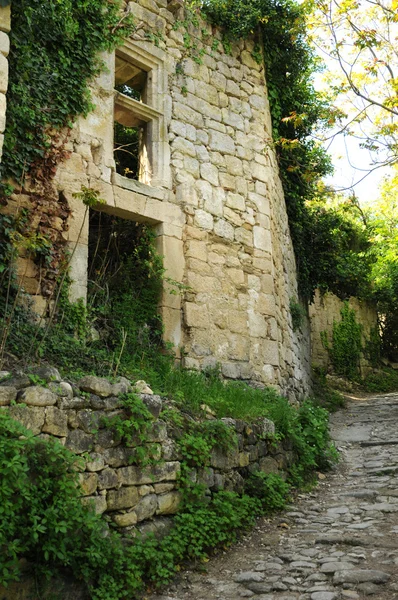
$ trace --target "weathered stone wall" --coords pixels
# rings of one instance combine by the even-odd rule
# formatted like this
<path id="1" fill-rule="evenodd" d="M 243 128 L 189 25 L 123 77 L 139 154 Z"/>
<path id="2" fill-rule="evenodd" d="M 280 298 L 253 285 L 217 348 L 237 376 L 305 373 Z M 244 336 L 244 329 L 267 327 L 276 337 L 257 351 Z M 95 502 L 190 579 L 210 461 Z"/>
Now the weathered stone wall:
<path id="1" fill-rule="evenodd" d="M 57 370 L 51 367 L 39 367 L 29 372 L 47 382 L 47 387 L 31 384 L 31 378 L 22 373 L 12 375 L 1 372 L 0 391 L 0 407 L 40 438 L 56 438 L 74 453 L 85 456 L 85 468 L 79 473 L 84 503 L 93 502 L 97 513 L 104 513 L 120 528 L 128 530 L 137 525 L 143 531 L 148 529 L 161 530 L 171 524 L 163 518 L 177 512 L 181 497 L 177 482 L 181 467 L 181 454 L 170 427 L 159 416 L 168 401 L 147 393 L 139 395 L 153 416 L 153 422 L 144 444 L 138 437 L 126 446 L 118 439 L 114 428 L 105 421 L 123 413 L 123 404 L 120 395 L 132 389 L 131 383 L 122 377 L 118 383 L 111 384 L 105 379 L 89 376 L 85 377 L 76 385 L 62 380 Z M 225 490 L 243 491 L 244 477 L 254 471 L 281 473 L 293 459 L 293 453 L 281 445 L 276 446 L 267 440 L 267 435 L 274 433 L 274 424 L 265 418 L 251 425 L 239 420 L 223 419 L 237 433 L 238 447 L 228 453 L 220 448 L 214 448 L 209 468 L 191 470 L 192 481 L 202 483 L 211 491 Z M 142 454 L 139 448 L 154 460 L 153 464 L 141 467 L 137 457 Z"/>
<path id="2" fill-rule="evenodd" d="M 333 322 L 341 322 L 341 309 L 344 303 L 334 294 L 328 293 L 322 296 L 317 289 L 313 304 L 310 305 L 309 309 L 311 328 L 312 361 L 314 365 L 328 368 L 330 362 L 327 350 L 324 347 L 321 340 L 321 332 L 326 331 L 330 342 L 332 340 Z M 368 303 L 362 302 L 355 298 L 349 298 L 349 304 L 350 308 L 355 310 L 357 322 L 361 324 L 363 329 L 362 338 L 364 344 L 370 337 L 371 330 L 377 327 L 377 313 L 375 307 Z M 360 363 L 362 374 L 365 375 L 370 368 L 370 364 L 366 358 L 362 355 Z"/>
<path id="3" fill-rule="evenodd" d="M 9 53 L 10 44 L 8 35 L 10 31 L 10 6 L 6 7 L 0 7 L 0 157 L 1 159 L 3 145 L 5 125 L 6 125 L 6 94 L 8 87 L 8 62 L 7 58 Z"/>
<path id="4" fill-rule="evenodd" d="M 184 30 L 175 26 L 176 21 L 184 21 L 185 15 L 182 3 L 162 0 L 142 0 L 128 3 L 139 26 L 123 50 L 130 59 L 144 65 L 149 74 L 147 101 L 157 112 L 151 126 L 153 149 L 152 177 L 146 176 L 145 183 L 130 180 L 116 174 L 113 150 L 115 56 L 105 56 L 106 69 L 93 86 L 94 111 L 75 125 L 66 147 L 70 156 L 58 170 L 55 181 L 59 194 L 67 200 L 72 213 L 63 234 L 72 251 L 72 298 L 85 297 L 87 285 L 88 221 L 84 206 L 74 195 L 83 185 L 98 190 L 107 203 L 100 209 L 111 214 L 152 224 L 158 235 L 158 248 L 163 255 L 168 277 L 190 286 L 183 298 L 169 293 L 166 284 L 160 308 L 165 326 L 165 338 L 184 350 L 184 364 L 190 368 L 203 368 L 220 364 L 224 376 L 272 384 L 282 391 L 296 397 L 308 391 L 310 364 L 307 324 L 299 334 L 293 331 L 289 309 L 289 298 L 297 298 L 296 267 L 274 149 L 264 67 L 252 58 L 255 38 L 234 43 L 230 55 L 223 50 L 221 32 L 204 21 L 187 29 L 191 46 L 188 50 Z M 37 287 L 32 295 L 38 313 L 47 302 Z M 156 34 L 156 45 L 148 40 L 148 34 Z"/>

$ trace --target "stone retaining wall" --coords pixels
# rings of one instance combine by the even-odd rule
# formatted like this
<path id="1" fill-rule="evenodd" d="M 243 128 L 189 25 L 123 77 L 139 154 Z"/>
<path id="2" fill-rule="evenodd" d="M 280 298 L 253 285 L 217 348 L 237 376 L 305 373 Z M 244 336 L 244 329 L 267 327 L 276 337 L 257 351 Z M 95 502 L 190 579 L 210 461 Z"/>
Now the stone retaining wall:
<path id="1" fill-rule="evenodd" d="M 138 438 L 127 446 L 118 441 L 115 430 L 105 424 L 106 419 L 123 413 L 123 404 L 120 394 L 132 390 L 131 383 L 122 377 L 115 385 L 98 377 L 86 376 L 76 385 L 62 380 L 57 370 L 49 367 L 41 367 L 31 370 L 30 377 L 24 374 L 14 375 L 0 382 L 0 407 L 42 439 L 56 438 L 67 448 L 84 458 L 85 468 L 79 474 L 84 503 L 93 502 L 97 513 L 104 513 L 119 527 L 128 530 L 136 525 L 156 530 L 166 527 L 171 523 L 163 518 L 177 512 L 181 497 L 177 482 L 181 467 L 181 454 L 170 427 L 158 416 L 168 401 L 152 394 L 139 394 L 154 418 L 146 441 L 148 455 L 153 457 L 154 462 L 144 467 L 137 465 L 137 450 L 142 444 Z M 237 434 L 238 446 L 228 454 L 220 448 L 214 448 L 209 468 L 193 469 L 190 476 L 193 481 L 204 484 L 210 492 L 225 489 L 239 492 L 243 490 L 244 477 L 253 471 L 282 472 L 293 459 L 293 453 L 279 445 L 271 444 L 267 437 L 275 432 L 273 423 L 265 418 L 251 425 L 239 420 L 223 419 Z M 47 387 L 32 384 L 32 375 L 47 381 Z"/>
<path id="2" fill-rule="evenodd" d="M 312 361 L 315 366 L 321 366 L 327 369 L 330 363 L 328 352 L 323 345 L 321 339 L 321 332 L 326 331 L 330 342 L 332 340 L 333 326 L 333 322 L 341 322 L 341 310 L 343 305 L 343 301 L 333 294 L 328 293 L 321 295 L 318 289 L 315 295 L 314 302 L 310 305 L 309 310 L 311 329 L 311 349 Z M 357 322 L 362 325 L 363 331 L 362 336 L 363 344 L 369 339 L 372 329 L 377 328 L 378 324 L 376 308 L 372 305 L 352 297 L 348 300 L 350 308 L 355 310 L 356 318 Z M 363 376 L 371 369 L 371 367 L 368 360 L 362 355 L 360 365 Z"/>

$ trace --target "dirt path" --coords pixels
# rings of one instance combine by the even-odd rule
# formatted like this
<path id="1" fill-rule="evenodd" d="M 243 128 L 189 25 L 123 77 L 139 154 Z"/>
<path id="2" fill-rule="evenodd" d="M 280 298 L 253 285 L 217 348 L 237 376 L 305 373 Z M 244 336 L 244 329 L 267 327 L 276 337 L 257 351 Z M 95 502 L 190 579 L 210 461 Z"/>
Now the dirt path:
<path id="1" fill-rule="evenodd" d="M 262 519 L 254 531 L 233 548 L 211 560 L 206 574 L 185 571 L 163 596 L 152 596 L 150 600 L 238 600 L 251 597 L 255 600 L 330 600 L 364 598 L 371 595 L 378 600 L 398 600 L 398 393 L 349 400 L 347 409 L 333 415 L 331 421 L 331 434 L 341 452 L 341 461 L 337 469 L 322 481 L 313 493 L 301 495 L 289 510 L 270 520 Z"/>

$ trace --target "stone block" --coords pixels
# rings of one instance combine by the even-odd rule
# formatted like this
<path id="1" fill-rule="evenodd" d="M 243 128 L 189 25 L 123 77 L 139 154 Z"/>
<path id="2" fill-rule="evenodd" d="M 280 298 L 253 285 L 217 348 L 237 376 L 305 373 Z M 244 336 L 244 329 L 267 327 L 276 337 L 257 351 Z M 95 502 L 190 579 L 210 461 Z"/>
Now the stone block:
<path id="1" fill-rule="evenodd" d="M 128 487 L 122 487 L 117 490 L 112 490 L 108 491 L 107 496 L 107 510 L 111 511 L 123 509 L 128 508 L 132 508 L 136 506 L 140 500 L 137 488 L 132 486 Z"/>
<path id="2" fill-rule="evenodd" d="M 164 341 L 170 342 L 173 344 L 176 357 L 180 356 L 179 355 L 179 349 L 181 345 L 182 341 L 182 331 L 181 314 L 181 310 L 166 306 L 161 306 L 160 311 L 162 318 L 164 330 L 163 337 Z"/>
<path id="3" fill-rule="evenodd" d="M 175 281 L 182 282 L 184 275 L 184 261 L 183 244 L 182 240 L 176 239 L 176 238 L 163 235 L 156 238 L 156 247 L 159 253 L 164 257 L 163 264 L 166 271 L 166 276 L 171 278 Z"/>
<path id="4" fill-rule="evenodd" d="M 162 482 L 165 481 L 175 481 L 180 471 L 180 462 L 166 462 L 155 465 L 151 465 L 144 469 L 132 466 L 120 468 L 118 472 L 119 483 L 123 485 L 143 485 Z"/>
<path id="5" fill-rule="evenodd" d="M 225 452 L 218 448 L 214 448 L 211 455 L 210 463 L 211 467 L 218 469 L 222 471 L 227 471 L 238 466 L 239 466 L 239 454 L 237 450 Z"/>
<path id="6" fill-rule="evenodd" d="M 79 473 L 78 479 L 81 491 L 84 496 L 88 496 L 93 495 L 97 488 L 98 477 L 96 473 L 92 472 L 90 473 Z"/>
<path id="7" fill-rule="evenodd" d="M 68 245 L 73 254 L 70 260 L 69 266 L 71 278 L 71 283 L 69 289 L 69 300 L 73 302 L 81 299 L 85 300 L 87 296 L 87 282 L 88 260 L 88 245 L 81 243 L 73 243 Z"/>
<path id="8" fill-rule="evenodd" d="M 236 241 L 244 245 L 249 247 L 253 247 L 253 233 L 243 227 L 238 227 L 235 231 L 235 237 Z"/>
<path id="9" fill-rule="evenodd" d="M 242 311 L 234 310 L 229 310 L 227 315 L 228 323 L 228 327 L 231 332 L 236 333 L 247 333 L 247 316 L 246 312 Z"/>
<path id="10" fill-rule="evenodd" d="M 180 152 L 184 156 L 189 156 L 195 159 L 196 155 L 196 150 L 194 144 L 188 140 L 184 138 L 180 137 L 176 137 L 171 144 L 172 156 L 174 152 Z"/>
<path id="11" fill-rule="evenodd" d="M 267 252 L 272 253 L 272 244 L 271 235 L 270 231 L 258 226 L 253 226 L 253 239 L 254 247 L 260 250 L 266 251 Z"/>
<path id="12" fill-rule="evenodd" d="M 198 305 L 188 301 L 185 305 L 185 322 L 188 327 L 195 327 L 200 328 L 207 329 L 209 325 L 209 317 L 207 307 L 206 305 Z"/>
<path id="13" fill-rule="evenodd" d="M 10 404 L 15 401 L 17 397 L 17 393 L 18 393 L 16 388 L 12 386 L 8 386 L 4 385 L 5 386 L 0 386 L 0 406 L 6 406 Z"/>
<path id="14" fill-rule="evenodd" d="M 91 472 L 95 472 L 100 471 L 105 468 L 105 462 L 104 458 L 102 454 L 92 452 L 89 456 L 89 457 L 86 462 L 86 470 Z"/>
<path id="15" fill-rule="evenodd" d="M 259 470 L 264 473 L 267 474 L 272 473 L 276 474 L 279 473 L 278 464 L 276 460 L 274 458 L 266 456 L 266 457 L 261 458 L 259 462 Z"/>
<path id="16" fill-rule="evenodd" d="M 238 466 L 241 468 L 248 466 L 250 462 L 250 453 L 248 452 L 240 452 L 238 456 Z"/>
<path id="17" fill-rule="evenodd" d="M 5 94 L 0 93 L 0 133 L 4 132 L 6 124 L 6 109 L 7 103 Z M 0 34 L 1 36 L 1 31 Z"/>
<path id="18" fill-rule="evenodd" d="M 232 225 L 225 220 L 221 219 L 220 219 L 215 223 L 214 228 L 214 233 L 218 236 L 232 242 L 234 239 L 234 229 Z"/>
<path id="19" fill-rule="evenodd" d="M 161 420 L 156 420 L 153 424 L 147 435 L 147 439 L 149 443 L 163 443 L 167 438 L 167 427 L 165 422 Z"/>
<path id="20" fill-rule="evenodd" d="M 45 420 L 42 431 L 58 437 L 64 437 L 68 435 L 68 419 L 67 414 L 63 411 L 53 406 L 46 409 Z"/>
<path id="21" fill-rule="evenodd" d="M 217 151 L 223 154 L 235 154 L 236 146 L 235 148 L 235 143 L 232 137 L 226 134 L 213 130 L 209 130 L 209 146 L 211 150 Z"/>
<path id="22" fill-rule="evenodd" d="M 41 430 L 44 423 L 45 415 L 45 409 L 41 408 L 16 406 L 12 406 L 7 409 L 10 417 L 21 423 L 25 428 L 31 431 L 35 435 L 39 434 Z"/>
<path id="23" fill-rule="evenodd" d="M 236 178 L 230 174 L 221 172 L 220 171 L 219 176 L 220 184 L 224 190 L 228 190 L 235 191 L 236 187 Z"/>
<path id="24" fill-rule="evenodd" d="M 218 107 L 219 99 L 217 89 L 213 86 L 201 80 L 197 80 L 195 83 L 195 92 L 198 97 Z"/>
<path id="25" fill-rule="evenodd" d="M 109 411 L 118 409 L 122 407 L 123 403 L 121 399 L 113 396 L 105 398 L 101 398 L 95 394 L 91 394 L 89 399 L 91 408 L 95 410 Z M 116 384 L 112 386 L 112 394 L 116 390 L 114 389 Z"/>
<path id="26" fill-rule="evenodd" d="M 66 442 L 66 447 L 71 450 L 77 454 L 81 454 L 85 452 L 89 452 L 92 450 L 94 443 L 94 437 L 78 429 L 69 432 Z"/>
<path id="27" fill-rule="evenodd" d="M 106 398 L 112 395 L 112 385 L 107 379 L 93 376 L 86 376 L 79 380 L 78 385 L 79 389 L 86 392 L 92 393 L 102 398 Z"/>
<path id="28" fill-rule="evenodd" d="M 267 340 L 263 340 L 262 345 L 262 358 L 264 363 L 274 366 L 279 366 L 279 350 L 277 341 Z"/>
<path id="29" fill-rule="evenodd" d="M 134 511 L 130 511 L 132 512 L 127 512 L 123 514 L 114 515 L 113 520 L 118 527 L 125 527 L 134 526 L 137 522 L 138 521 L 136 512 Z"/>
<path id="30" fill-rule="evenodd" d="M 245 202 L 244 197 L 240 195 L 232 192 L 228 192 L 227 197 L 226 204 L 231 208 L 236 210 L 243 211 L 245 210 Z"/>
<path id="31" fill-rule="evenodd" d="M 155 419 L 158 419 L 163 406 L 163 402 L 161 397 L 157 395 L 139 394 L 141 399 L 149 411 Z"/>
<path id="32" fill-rule="evenodd" d="M 51 406 L 56 404 L 58 397 L 52 392 L 47 388 L 40 386 L 33 386 L 23 390 L 18 396 L 18 401 L 26 404 L 30 406 Z"/>
<path id="33" fill-rule="evenodd" d="M 8 87 L 8 61 L 6 57 L 2 54 L 0 54 L 0 93 L 6 94 Z"/>
<path id="34" fill-rule="evenodd" d="M 7 33 L 10 32 L 11 28 L 11 6 L 9 5 L 5 7 L 0 7 L 0 30 Z"/>
<path id="35" fill-rule="evenodd" d="M 139 522 L 143 520 L 151 518 L 157 510 L 158 504 L 157 494 L 148 494 L 141 499 L 135 508 L 135 512 L 137 516 L 137 521 Z"/>
<path id="36" fill-rule="evenodd" d="M 205 162 L 200 165 L 200 174 L 203 179 L 208 182 L 214 186 L 219 186 L 219 181 L 218 170 L 216 166 L 215 166 L 209 162 Z"/>
<path id="37" fill-rule="evenodd" d="M 154 484 L 153 488 L 156 494 L 164 494 L 171 491 L 175 488 L 175 484 L 173 483 L 157 483 L 159 484 Z"/>
<path id="38" fill-rule="evenodd" d="M 35 375 L 44 380 L 48 383 L 51 382 L 61 382 L 61 376 L 58 370 L 54 367 L 47 365 L 41 365 L 43 366 L 32 367 L 28 370 L 31 374 Z"/>
<path id="39" fill-rule="evenodd" d="M 182 499 L 181 493 L 177 491 L 171 491 L 171 492 L 160 495 L 157 497 L 158 507 L 156 513 L 158 515 L 168 515 L 177 513 Z"/>
<path id="40" fill-rule="evenodd" d="M 51 381 L 48 386 L 51 391 L 59 397 L 64 399 L 65 398 L 69 400 L 73 400 L 73 389 L 71 385 L 67 382 L 61 382 Z"/>
<path id="41" fill-rule="evenodd" d="M 99 495 L 97 496 L 88 496 L 81 498 L 82 504 L 93 509 L 96 514 L 100 514 L 104 513 L 107 509 L 107 504 L 105 496 Z"/>
<path id="42" fill-rule="evenodd" d="M 195 226 L 205 230 L 209 230 L 209 231 L 213 229 L 214 221 L 213 216 L 203 210 L 198 209 L 195 212 L 194 222 Z"/>

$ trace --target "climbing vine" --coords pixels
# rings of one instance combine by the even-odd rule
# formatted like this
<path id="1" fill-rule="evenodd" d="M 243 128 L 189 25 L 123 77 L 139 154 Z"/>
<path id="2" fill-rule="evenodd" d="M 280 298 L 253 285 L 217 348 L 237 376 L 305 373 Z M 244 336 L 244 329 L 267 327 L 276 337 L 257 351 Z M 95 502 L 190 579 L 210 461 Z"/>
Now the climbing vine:
<path id="1" fill-rule="evenodd" d="M 66 0 L 60 1 L 20 0 L 12 5 L 11 49 L 9 58 L 10 74 L 8 94 L 7 126 L 5 134 L 1 173 L 2 180 L 11 178 L 18 182 L 27 174 L 42 175 L 45 165 L 51 170 L 57 165 L 57 149 L 60 145 L 59 134 L 68 129 L 79 115 L 86 115 L 93 107 L 89 86 L 94 76 L 100 72 L 102 64 L 99 52 L 113 49 L 132 29 L 132 15 L 120 13 L 121 0 Z"/>

